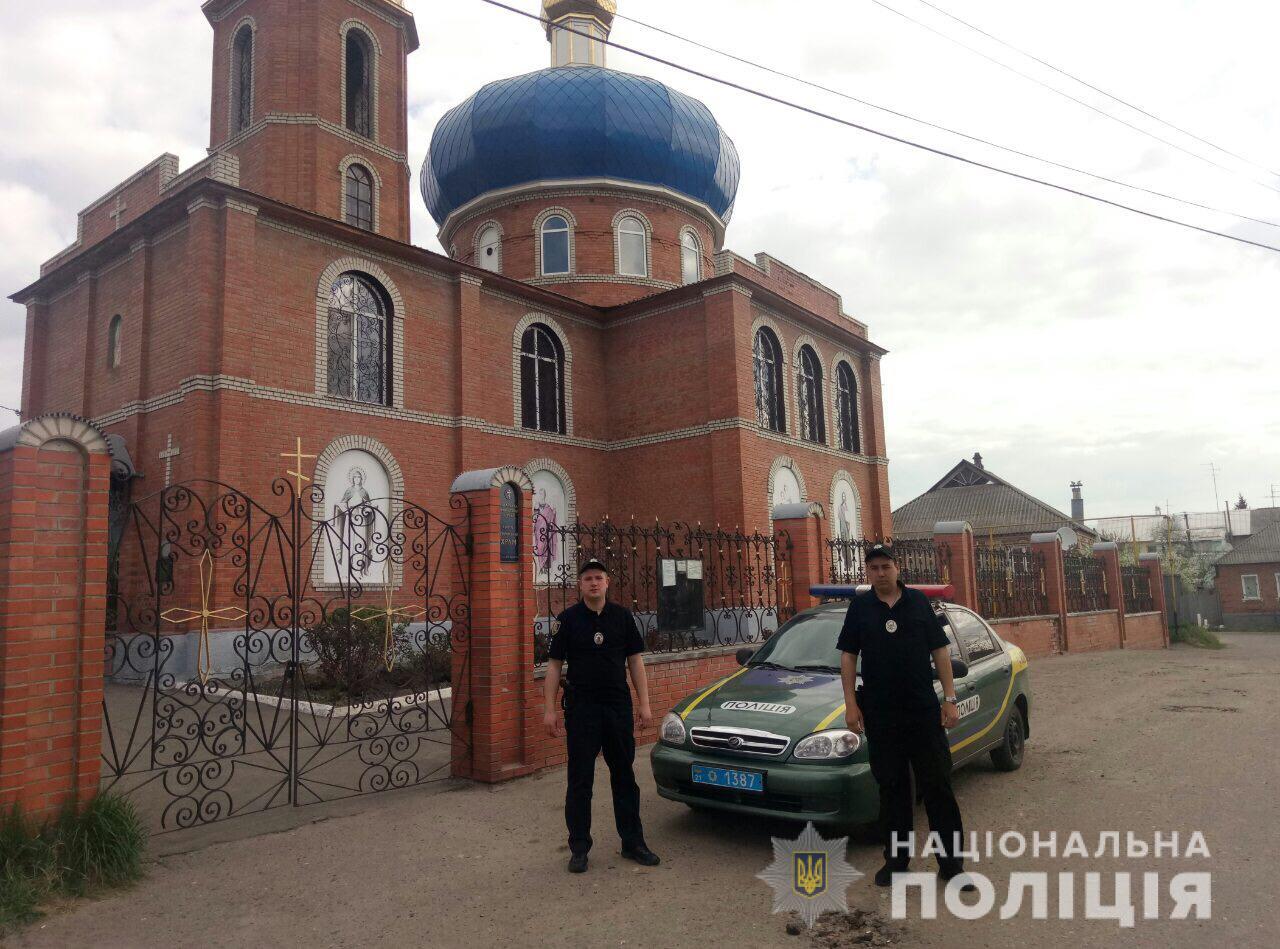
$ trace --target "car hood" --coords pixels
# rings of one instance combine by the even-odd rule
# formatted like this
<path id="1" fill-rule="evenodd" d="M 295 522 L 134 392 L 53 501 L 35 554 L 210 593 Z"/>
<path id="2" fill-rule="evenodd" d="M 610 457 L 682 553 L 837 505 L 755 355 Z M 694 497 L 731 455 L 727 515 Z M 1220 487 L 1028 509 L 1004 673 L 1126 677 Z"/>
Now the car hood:
<path id="1" fill-rule="evenodd" d="M 714 725 L 753 728 L 799 738 L 821 727 L 842 727 L 844 701 L 840 675 L 831 673 L 748 667 L 716 685 L 690 696 L 676 708 L 689 726 Z"/>

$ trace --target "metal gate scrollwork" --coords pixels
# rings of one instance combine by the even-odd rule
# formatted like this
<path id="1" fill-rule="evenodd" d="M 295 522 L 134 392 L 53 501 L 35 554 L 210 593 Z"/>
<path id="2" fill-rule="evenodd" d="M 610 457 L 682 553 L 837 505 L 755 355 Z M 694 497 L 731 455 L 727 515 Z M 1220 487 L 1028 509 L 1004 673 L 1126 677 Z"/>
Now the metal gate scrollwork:
<path id="1" fill-rule="evenodd" d="M 361 497 L 326 516 L 322 489 L 276 480 L 265 503 L 218 481 L 187 481 L 127 505 L 109 573 L 105 667 L 102 787 L 129 796 L 158 831 L 176 830 L 281 806 L 296 806 L 449 778 L 470 756 L 470 735 L 461 709 L 470 685 L 470 611 L 467 578 L 468 506 L 464 497 L 453 496 L 445 519 L 403 499 Z"/>

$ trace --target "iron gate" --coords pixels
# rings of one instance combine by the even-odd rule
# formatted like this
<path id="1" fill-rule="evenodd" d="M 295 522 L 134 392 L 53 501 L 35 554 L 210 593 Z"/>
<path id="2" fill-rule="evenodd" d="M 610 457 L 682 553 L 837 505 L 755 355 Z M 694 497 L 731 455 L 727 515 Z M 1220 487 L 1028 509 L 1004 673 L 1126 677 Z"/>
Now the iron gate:
<path id="1" fill-rule="evenodd" d="M 447 520 L 402 499 L 371 499 L 360 485 L 328 503 L 315 485 L 299 494 L 288 481 L 273 482 L 270 501 L 261 502 L 223 483 L 200 481 L 169 486 L 158 494 L 120 507 L 109 579 L 103 710 L 103 788 L 128 795 L 158 832 L 179 829 L 282 806 L 297 806 L 446 778 L 469 757 L 470 617 L 467 580 L 468 508 L 465 497 L 453 496 Z"/>

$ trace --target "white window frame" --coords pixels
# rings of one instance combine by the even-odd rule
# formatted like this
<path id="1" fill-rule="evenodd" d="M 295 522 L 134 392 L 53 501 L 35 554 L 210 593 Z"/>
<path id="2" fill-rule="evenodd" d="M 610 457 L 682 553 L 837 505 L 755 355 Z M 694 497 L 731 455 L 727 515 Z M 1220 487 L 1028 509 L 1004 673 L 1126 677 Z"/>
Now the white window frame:
<path id="1" fill-rule="evenodd" d="M 1260 578 L 1258 574 L 1241 574 L 1242 594 L 1242 599 L 1251 602 L 1262 601 Z M 1246 581 L 1253 580 L 1255 595 L 1250 597 Z"/>
<path id="2" fill-rule="evenodd" d="M 701 241 L 696 232 L 691 228 L 685 227 L 680 234 L 680 255 L 681 281 L 682 285 L 688 285 L 702 281 L 702 250 Z M 692 252 L 693 268 L 692 279 L 686 272 L 686 252 Z"/>
<path id="3" fill-rule="evenodd" d="M 535 238 L 536 270 L 539 277 L 560 277 L 572 275 L 575 270 L 575 244 L 576 218 L 566 209 L 559 206 L 546 209 L 539 214 L 534 223 Z M 564 271 L 547 272 L 544 256 L 544 233 L 549 219 L 558 216 L 566 221 L 568 232 L 568 269 Z"/>
<path id="4" fill-rule="evenodd" d="M 650 274 L 650 231 L 647 220 L 637 212 L 626 211 L 619 214 L 615 222 L 615 271 L 618 275 L 647 278 Z M 623 236 L 632 239 L 638 238 L 641 242 L 642 258 L 641 270 L 637 271 L 624 269 Z M 636 229 L 626 229 L 629 223 Z"/>

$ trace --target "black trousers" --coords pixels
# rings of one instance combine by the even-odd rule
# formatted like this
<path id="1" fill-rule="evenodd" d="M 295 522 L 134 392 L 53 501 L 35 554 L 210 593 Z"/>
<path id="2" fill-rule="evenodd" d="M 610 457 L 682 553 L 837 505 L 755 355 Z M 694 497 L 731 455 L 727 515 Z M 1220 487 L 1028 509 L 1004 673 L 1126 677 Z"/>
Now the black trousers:
<path id="1" fill-rule="evenodd" d="M 918 793 L 923 799 L 931 830 L 940 836 L 945 855 L 938 858 L 940 868 L 960 870 L 963 860 L 955 855 L 956 841 L 963 832 L 961 815 L 951 784 L 952 758 L 946 732 L 941 725 L 939 710 L 921 712 L 884 714 L 868 711 L 864 713 L 870 767 L 879 787 L 885 860 L 899 867 L 905 867 L 909 858 L 903 849 L 895 856 L 892 847 L 894 836 L 905 843 L 914 826 L 911 774 L 915 776 Z M 914 851 L 917 855 L 924 851 L 925 839 L 916 840 Z"/>
<path id="2" fill-rule="evenodd" d="M 640 794 L 633 770 L 635 751 L 632 709 L 630 705 L 605 704 L 576 700 L 567 704 L 565 718 L 568 752 L 568 777 L 565 812 L 570 848 L 573 853 L 587 853 L 592 846 L 591 827 L 591 808 L 596 759 L 601 752 L 609 769 L 615 824 L 624 849 L 642 845 L 644 841 L 639 811 Z"/>

